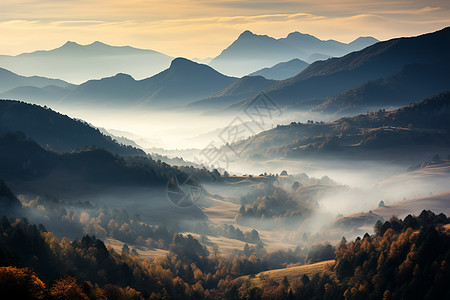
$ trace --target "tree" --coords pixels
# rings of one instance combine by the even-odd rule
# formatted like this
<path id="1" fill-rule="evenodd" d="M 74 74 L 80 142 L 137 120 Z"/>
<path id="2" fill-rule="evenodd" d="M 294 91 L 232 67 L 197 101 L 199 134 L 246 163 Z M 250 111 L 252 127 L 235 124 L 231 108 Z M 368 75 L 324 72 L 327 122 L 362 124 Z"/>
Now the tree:
<path id="1" fill-rule="evenodd" d="M 280 176 L 287 176 L 288 174 L 286 170 L 282 170 L 282 173 L 281 171 Z"/>
<path id="2" fill-rule="evenodd" d="M 300 187 L 303 186 L 297 181 L 295 181 L 292 186 L 292 190 L 295 191 Z"/>
<path id="3" fill-rule="evenodd" d="M 122 254 L 130 254 L 130 249 L 128 245 L 126 244 L 124 244 L 122 248 Z"/>
<path id="4" fill-rule="evenodd" d="M 64 278 L 58 279 L 52 287 L 50 291 L 51 296 L 55 299 L 72 299 L 76 300 L 80 299 L 81 300 L 88 299 L 86 295 L 83 291 L 82 288 L 77 281 L 75 277 L 71 276 L 65 276 Z"/>
<path id="5" fill-rule="evenodd" d="M 31 270 L 27 268 L 5 267 L 0 267 L 0 294 L 2 299 L 44 299 L 45 295 L 45 285 Z"/>
<path id="6" fill-rule="evenodd" d="M 220 255 L 220 250 L 218 245 L 213 245 L 212 248 L 213 254 L 215 258 L 218 258 Z"/>
<path id="7" fill-rule="evenodd" d="M 213 169 L 212 173 L 213 175 L 216 179 L 221 177 L 220 173 L 217 169 Z"/>

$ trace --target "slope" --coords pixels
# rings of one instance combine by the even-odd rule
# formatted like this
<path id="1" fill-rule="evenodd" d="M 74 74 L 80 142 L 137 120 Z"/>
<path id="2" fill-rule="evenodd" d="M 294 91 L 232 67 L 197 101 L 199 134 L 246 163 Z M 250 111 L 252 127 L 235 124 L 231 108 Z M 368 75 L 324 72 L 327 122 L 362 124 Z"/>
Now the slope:
<path id="1" fill-rule="evenodd" d="M 266 92 L 280 105 L 290 105 L 297 104 L 303 109 L 310 109 L 312 105 L 307 104 L 306 101 L 319 98 L 323 102 L 327 98 L 343 92 L 348 89 L 358 86 L 370 80 L 374 80 L 384 77 L 391 76 L 400 71 L 405 65 L 417 63 L 421 64 L 432 63 L 438 63 L 448 60 L 448 54 L 450 50 L 450 26 L 439 31 L 410 38 L 400 38 L 378 43 L 359 51 L 350 53 L 340 58 L 334 58 L 313 63 L 298 75 L 289 79 L 279 82 Z"/>
<path id="2" fill-rule="evenodd" d="M 41 146 L 50 148 L 59 152 L 65 152 L 94 145 L 98 147 L 102 147 L 115 154 L 126 155 L 145 155 L 144 151 L 132 147 L 119 144 L 108 136 L 104 135 L 97 129 L 84 122 L 73 119 L 65 115 L 60 114 L 50 109 L 18 101 L 0 100 L 0 134 L 11 132 L 21 131 L 38 142 Z"/>

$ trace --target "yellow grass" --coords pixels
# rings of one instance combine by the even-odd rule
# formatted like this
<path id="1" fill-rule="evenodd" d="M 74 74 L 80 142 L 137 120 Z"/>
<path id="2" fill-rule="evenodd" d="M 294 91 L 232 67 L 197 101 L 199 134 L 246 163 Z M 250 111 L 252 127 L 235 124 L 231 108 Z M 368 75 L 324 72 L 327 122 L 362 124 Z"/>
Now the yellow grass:
<path id="1" fill-rule="evenodd" d="M 167 255 L 168 254 L 168 250 L 158 249 L 154 249 L 143 246 L 131 244 L 127 243 L 127 245 L 131 248 L 129 249 L 134 248 L 138 253 L 140 258 L 153 258 Z M 112 247 L 115 251 L 121 253 L 124 243 L 118 240 L 111 238 L 106 238 L 105 240 L 105 244 L 108 248 L 108 246 Z"/>
<path id="2" fill-rule="evenodd" d="M 328 260 L 308 265 L 297 266 L 286 268 L 281 269 L 277 269 L 261 272 L 253 276 L 247 275 L 238 278 L 241 279 L 249 279 L 254 286 L 261 286 L 265 280 L 271 279 L 277 282 L 281 282 L 284 278 L 286 276 L 290 283 L 293 279 L 301 278 L 305 274 L 310 278 L 317 274 L 321 274 L 335 264 L 335 260 Z"/>

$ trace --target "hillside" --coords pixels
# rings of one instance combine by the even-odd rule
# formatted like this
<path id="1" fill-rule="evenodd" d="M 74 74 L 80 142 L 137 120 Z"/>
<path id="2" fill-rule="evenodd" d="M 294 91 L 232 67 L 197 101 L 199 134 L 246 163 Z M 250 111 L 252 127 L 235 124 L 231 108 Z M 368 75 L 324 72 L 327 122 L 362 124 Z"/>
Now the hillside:
<path id="1" fill-rule="evenodd" d="M 450 94 L 448 92 L 411 105 L 390 111 L 381 111 L 350 117 L 342 118 L 330 123 L 317 122 L 293 123 L 266 131 L 248 139 L 232 145 L 235 149 L 243 149 L 243 156 L 263 159 L 277 156 L 302 157 L 306 155 L 313 156 L 339 155 L 356 158 L 360 156 L 388 160 L 395 157 L 400 160 L 407 159 L 412 159 L 415 155 L 421 157 L 430 157 L 434 152 L 450 148 Z M 407 155 L 403 152 L 407 149 Z"/>
<path id="2" fill-rule="evenodd" d="M 70 84 L 62 80 L 54 79 L 47 78 L 38 76 L 32 76 L 28 77 L 19 75 L 12 72 L 3 68 L 0 68 L 0 94 L 7 91 L 18 87 L 27 86 L 41 88 L 48 86 L 56 86 L 64 88 L 70 86 Z"/>
<path id="3" fill-rule="evenodd" d="M 127 46 L 120 47 L 108 45 L 98 41 L 88 45 L 81 45 L 77 43 L 69 41 L 58 48 L 46 51 L 42 50 L 29 53 L 25 53 L 15 56 L 0 55 L 0 65 L 14 72 L 26 75 L 37 75 L 53 78 L 59 78 L 75 84 L 79 84 L 90 79 L 97 78 L 108 77 L 118 73 L 126 73 L 140 79 L 153 75 L 163 70 L 168 67 L 172 58 L 161 53 L 151 50 L 139 49 Z"/>
<path id="4" fill-rule="evenodd" d="M 286 62 L 282 62 L 275 65 L 269 68 L 263 68 L 248 75 L 251 76 L 262 76 L 267 79 L 280 80 L 284 80 L 288 78 L 292 77 L 298 74 L 306 68 L 309 64 L 299 59 L 293 59 Z"/>
<path id="5" fill-rule="evenodd" d="M 313 106 L 308 101 L 316 98 L 321 103 L 328 97 L 334 96 L 369 81 L 392 76 L 408 64 L 438 64 L 448 60 L 448 54 L 450 50 L 450 26 L 439 31 L 410 38 L 399 38 L 377 43 L 362 50 L 350 53 L 340 58 L 333 58 L 323 61 L 318 61 L 312 64 L 295 77 L 279 82 L 265 92 L 280 105 L 295 105 L 302 110 L 309 109 Z"/>
<path id="6" fill-rule="evenodd" d="M 336 96 L 329 98 L 322 104 L 312 109 L 314 111 L 339 114 L 345 114 L 358 113 L 390 107 L 397 107 L 418 101 L 428 96 L 438 94 L 450 90 L 450 77 L 446 75 L 450 65 L 450 60 L 444 60 L 437 63 L 418 64 L 412 64 L 402 67 L 400 71 L 391 76 L 368 82 L 360 86 L 348 90 Z"/>
<path id="7" fill-rule="evenodd" d="M 250 280 L 251 284 L 256 287 L 261 287 L 264 285 L 264 281 L 268 281 L 272 280 L 276 282 L 282 282 L 285 276 L 289 282 L 300 279 L 305 275 L 311 278 L 316 275 L 321 275 L 328 270 L 333 267 L 335 260 L 328 260 L 326 261 L 322 261 L 317 263 L 304 265 L 266 271 L 255 274 L 240 277 L 236 280 Z"/>
<path id="8" fill-rule="evenodd" d="M 185 104 L 189 101 L 205 98 L 225 88 L 237 80 L 236 78 L 226 76 L 206 65 L 196 63 L 192 61 L 182 58 L 177 58 L 172 61 L 170 68 L 154 76 L 140 82 L 145 88 L 145 93 L 143 97 L 143 104 L 164 104 L 167 100 L 171 104 L 175 105 L 180 104 Z"/>
<path id="9" fill-rule="evenodd" d="M 47 108 L 18 101 L 0 100 L 0 134 L 4 134 L 8 132 L 14 132 L 21 131 L 33 139 L 43 147 L 47 147 L 58 152 L 65 152 L 83 148 L 94 145 L 105 149 L 115 154 L 124 155 L 145 155 L 145 152 L 139 149 L 122 145 L 113 140 L 109 137 L 102 134 L 99 130 L 84 122 L 76 120 Z"/>
<path id="10" fill-rule="evenodd" d="M 236 102 L 254 97 L 264 90 L 268 88 L 273 85 L 276 81 L 267 79 L 262 76 L 244 76 L 233 83 L 224 89 L 213 95 L 205 99 L 201 100 L 195 101 L 189 104 L 189 107 L 195 108 L 208 109 L 219 109 L 224 108 Z"/>

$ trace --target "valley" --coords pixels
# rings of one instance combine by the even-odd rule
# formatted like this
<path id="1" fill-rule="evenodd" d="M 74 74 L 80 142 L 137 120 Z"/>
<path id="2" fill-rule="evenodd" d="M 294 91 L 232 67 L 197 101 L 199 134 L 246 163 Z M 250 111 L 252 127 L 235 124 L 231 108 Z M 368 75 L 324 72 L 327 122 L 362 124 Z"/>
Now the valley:
<path id="1" fill-rule="evenodd" d="M 0 294 L 35 299 L 409 299 L 447 299 L 449 294 L 445 279 L 450 275 L 449 258 L 450 190 L 450 82 L 449 78 L 450 26 L 431 32 L 379 41 L 365 35 L 348 42 L 322 39 L 296 31 L 277 38 L 245 30 L 218 55 L 205 60 L 171 56 L 157 51 L 126 46 L 113 46 L 99 41 L 85 45 L 70 41 L 55 49 L 0 56 Z"/>

